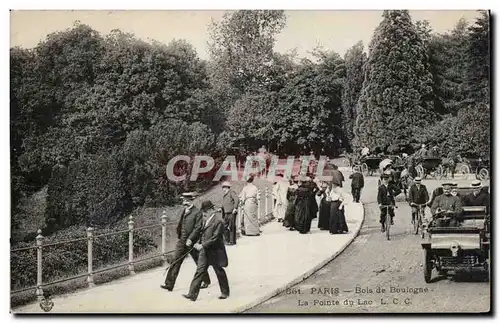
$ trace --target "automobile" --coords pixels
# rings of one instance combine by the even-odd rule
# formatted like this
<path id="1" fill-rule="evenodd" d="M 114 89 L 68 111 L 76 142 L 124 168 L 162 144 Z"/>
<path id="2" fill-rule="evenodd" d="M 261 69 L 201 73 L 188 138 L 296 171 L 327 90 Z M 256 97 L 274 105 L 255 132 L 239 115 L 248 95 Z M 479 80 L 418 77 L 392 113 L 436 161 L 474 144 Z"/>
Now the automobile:
<path id="1" fill-rule="evenodd" d="M 427 240 L 421 243 L 424 253 L 424 261 L 423 265 L 424 279 L 426 283 L 431 283 L 434 270 L 435 269 L 439 275 L 448 275 L 449 271 L 457 272 L 464 271 L 468 272 L 487 271 L 490 275 L 490 232 L 489 215 L 486 210 L 486 206 L 464 206 L 462 215 L 458 226 L 454 227 L 446 226 L 437 226 L 436 217 L 430 222 L 427 229 L 428 235 Z M 449 219 L 449 215 L 445 212 L 440 214 L 443 220 Z"/>

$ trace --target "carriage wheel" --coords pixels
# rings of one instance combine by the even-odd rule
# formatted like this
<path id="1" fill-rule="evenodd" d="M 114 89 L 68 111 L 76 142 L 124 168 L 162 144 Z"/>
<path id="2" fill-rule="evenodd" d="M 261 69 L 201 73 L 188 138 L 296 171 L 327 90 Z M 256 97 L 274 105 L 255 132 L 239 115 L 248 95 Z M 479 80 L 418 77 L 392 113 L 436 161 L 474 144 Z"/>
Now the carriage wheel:
<path id="1" fill-rule="evenodd" d="M 361 166 L 361 169 L 364 176 L 368 176 L 368 170 L 369 172 L 368 165 L 365 163 L 364 162 Z"/>
<path id="2" fill-rule="evenodd" d="M 489 179 L 489 172 L 486 168 L 482 168 L 479 172 L 477 178 L 477 179 L 482 180 L 484 181 Z"/>
<path id="3" fill-rule="evenodd" d="M 432 274 L 432 270 L 433 268 L 431 258 L 431 254 L 430 250 L 426 249 L 424 249 L 424 262 L 423 266 L 424 272 L 424 279 L 426 283 L 430 283 L 431 282 Z"/>
<path id="4" fill-rule="evenodd" d="M 417 172 L 418 176 L 422 179 L 424 179 L 424 170 L 422 165 L 417 165 L 415 169 Z"/>
<path id="5" fill-rule="evenodd" d="M 444 172 L 443 166 L 442 165 L 438 165 L 438 166 L 434 172 L 434 177 L 436 180 L 440 180 L 443 176 Z"/>
<path id="6" fill-rule="evenodd" d="M 460 167 L 458 173 L 464 175 L 470 174 L 470 167 L 467 165 L 463 165 L 461 166 Z"/>

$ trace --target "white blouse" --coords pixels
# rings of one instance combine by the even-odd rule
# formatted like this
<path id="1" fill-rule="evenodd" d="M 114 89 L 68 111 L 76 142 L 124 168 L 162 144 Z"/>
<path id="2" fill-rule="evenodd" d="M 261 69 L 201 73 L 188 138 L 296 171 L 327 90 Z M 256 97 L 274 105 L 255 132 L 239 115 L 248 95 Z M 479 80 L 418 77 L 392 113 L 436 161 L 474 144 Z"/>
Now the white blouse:
<path id="1" fill-rule="evenodd" d="M 341 188 L 339 187 L 337 187 L 331 190 L 330 191 L 328 195 L 330 200 L 333 201 L 339 201 L 343 202 L 344 200 L 344 195 Z"/>

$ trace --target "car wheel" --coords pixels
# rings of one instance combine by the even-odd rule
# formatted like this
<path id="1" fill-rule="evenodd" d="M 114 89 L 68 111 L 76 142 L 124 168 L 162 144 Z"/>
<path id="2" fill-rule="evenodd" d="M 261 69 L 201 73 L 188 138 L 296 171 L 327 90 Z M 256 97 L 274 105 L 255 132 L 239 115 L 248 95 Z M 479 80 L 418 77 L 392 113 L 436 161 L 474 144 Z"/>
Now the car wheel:
<path id="1" fill-rule="evenodd" d="M 432 268 L 431 253 L 428 249 L 424 249 L 424 265 L 423 263 L 424 271 L 424 279 L 426 283 L 430 283 L 431 282 L 432 274 Z"/>

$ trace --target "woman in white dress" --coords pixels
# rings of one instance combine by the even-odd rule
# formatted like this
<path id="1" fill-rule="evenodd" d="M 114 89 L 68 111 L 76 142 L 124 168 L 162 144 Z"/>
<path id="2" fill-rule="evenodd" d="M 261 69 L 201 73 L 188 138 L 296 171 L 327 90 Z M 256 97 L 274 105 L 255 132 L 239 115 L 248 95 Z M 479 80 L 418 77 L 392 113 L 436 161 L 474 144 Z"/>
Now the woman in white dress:
<path id="1" fill-rule="evenodd" d="M 241 230 L 243 235 L 252 236 L 256 236 L 260 235 L 258 213 L 258 191 L 257 187 L 253 183 L 254 175 L 250 175 L 247 181 L 247 183 L 243 188 L 239 196 L 241 206 L 241 219 L 242 223 L 241 226 Z"/>

